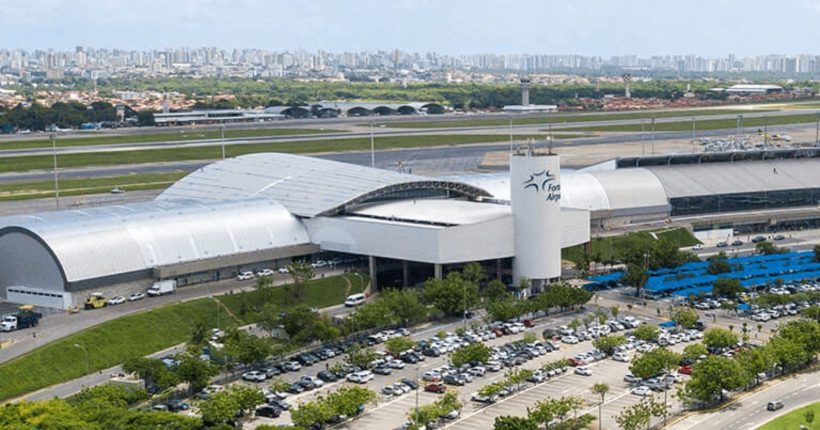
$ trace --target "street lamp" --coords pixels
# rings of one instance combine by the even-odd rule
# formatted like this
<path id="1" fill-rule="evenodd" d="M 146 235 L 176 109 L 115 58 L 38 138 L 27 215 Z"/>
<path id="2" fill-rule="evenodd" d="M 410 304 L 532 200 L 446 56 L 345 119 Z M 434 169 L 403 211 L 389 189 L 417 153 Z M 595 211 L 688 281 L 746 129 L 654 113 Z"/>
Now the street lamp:
<path id="1" fill-rule="evenodd" d="M 652 155 L 656 154 L 655 153 L 655 140 L 656 122 L 656 118 L 653 116 L 651 119 L 652 130 L 651 139 L 651 147 Z"/>
<path id="2" fill-rule="evenodd" d="M 90 358 L 88 350 L 85 347 L 78 343 L 75 343 L 73 347 L 81 349 L 84 351 L 86 359 L 86 374 L 90 374 Z"/>
<path id="3" fill-rule="evenodd" d="M 58 171 L 56 145 L 56 135 L 52 132 L 49 136 L 52 144 L 53 166 L 53 171 L 55 194 L 55 199 L 56 209 L 59 210 L 60 208 L 59 194 Z"/>

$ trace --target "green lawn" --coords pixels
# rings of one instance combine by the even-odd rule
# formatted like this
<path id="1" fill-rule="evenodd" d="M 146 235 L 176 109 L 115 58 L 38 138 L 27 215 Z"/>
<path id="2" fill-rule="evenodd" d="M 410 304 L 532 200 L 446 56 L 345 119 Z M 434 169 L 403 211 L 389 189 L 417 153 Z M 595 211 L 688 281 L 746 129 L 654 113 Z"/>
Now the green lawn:
<path id="1" fill-rule="evenodd" d="M 68 196 L 107 193 L 114 187 L 119 187 L 126 191 L 132 191 L 150 189 L 160 189 L 168 187 L 189 173 L 181 171 L 167 173 L 133 174 L 125 176 L 90 178 L 60 180 L 60 196 Z M 21 200 L 54 197 L 54 181 L 21 182 L 13 182 L 0 184 L 0 201 Z"/>
<path id="2" fill-rule="evenodd" d="M 221 158 L 221 146 L 216 145 L 201 147 L 134 150 L 125 152 L 111 151 L 58 155 L 58 167 L 65 168 L 111 165 L 154 163 L 161 162 L 199 160 L 213 160 Z M 227 157 L 232 157 L 252 153 L 271 152 L 296 153 L 300 154 L 326 152 L 362 151 L 370 149 L 370 138 L 342 138 L 326 140 L 258 143 L 226 146 Z M 509 135 L 422 135 L 411 136 L 378 137 L 375 141 L 376 149 L 425 147 L 477 143 L 504 142 L 509 140 Z M 35 156 L 6 157 L 0 158 L 0 172 L 25 171 L 51 168 L 53 164 L 52 155 L 37 155 Z M 517 135 L 516 139 L 537 138 L 543 139 L 544 135 L 532 136 Z"/>
<path id="3" fill-rule="evenodd" d="M 634 249 L 647 248 L 649 244 L 656 240 L 670 241 L 678 247 L 692 246 L 700 242 L 685 228 L 668 229 L 651 232 L 637 232 L 624 235 L 601 238 L 595 238 L 591 240 L 591 255 L 598 256 L 600 261 L 610 261 L 619 260 L 627 250 Z M 563 249 L 561 258 L 580 264 L 583 254 L 583 245 Z M 658 239 L 653 238 L 652 233 L 656 235 Z"/>
<path id="4" fill-rule="evenodd" d="M 143 356 L 165 349 L 186 341 L 194 321 L 203 321 L 212 327 L 217 327 L 217 304 L 213 299 L 204 298 L 186 302 L 168 305 L 109 321 L 50 343 L 20 357 L 0 365 L 0 400 L 8 399 L 80 377 L 86 373 L 86 357 L 83 350 L 73 345 L 78 344 L 88 349 L 91 372 L 112 367 L 130 358 Z M 305 306 L 325 307 L 342 303 L 350 281 L 355 292 L 360 292 L 367 280 L 359 275 L 347 274 L 342 276 L 312 280 L 306 286 Z M 241 319 L 233 319 L 222 310 L 220 317 L 222 327 L 252 323 L 258 317 L 250 312 L 241 318 L 240 308 L 243 300 L 259 305 L 261 300 L 256 291 L 216 297 Z M 278 287 L 273 290 L 272 296 L 275 303 L 281 303 L 282 289 Z M 83 318 L 82 312 L 71 318 Z"/>
<path id="5" fill-rule="evenodd" d="M 96 136 L 92 134 L 80 137 L 73 135 L 67 136 L 58 134 L 56 142 L 60 147 L 139 143 L 149 143 L 169 141 L 183 141 L 209 139 L 221 139 L 221 134 L 219 130 L 184 130 L 177 132 L 172 132 L 104 136 Z M 263 128 L 261 129 L 235 129 L 225 130 L 225 138 L 264 137 L 333 133 L 342 133 L 346 131 L 338 130 L 304 129 L 286 128 Z M 25 140 L 16 140 L 0 140 L 0 150 L 43 148 L 52 146 L 49 139 Z"/>
<path id="6" fill-rule="evenodd" d="M 557 114 L 517 116 L 512 116 L 513 125 L 550 124 L 569 122 L 582 122 L 652 118 L 650 117 L 662 118 L 688 116 L 703 116 L 727 114 L 740 114 L 754 112 L 767 112 L 772 110 L 726 109 L 704 109 L 702 110 L 674 110 L 655 112 L 624 112 L 584 114 Z M 437 128 L 483 126 L 508 126 L 511 118 L 483 119 L 471 119 L 465 118 L 451 121 L 424 121 L 402 122 L 385 122 L 383 126 L 393 128 Z M 376 123 L 375 125 L 383 125 Z"/>
<path id="7" fill-rule="evenodd" d="M 773 116 L 766 118 L 759 117 L 751 118 L 744 118 L 741 125 L 745 128 L 748 127 L 757 127 L 762 129 L 767 124 L 771 126 L 788 124 L 807 123 L 813 123 L 817 121 L 819 115 L 811 114 L 802 114 L 800 115 Z M 567 130 L 589 132 L 593 131 L 604 132 L 638 132 L 642 131 L 642 124 L 621 124 L 618 125 L 578 127 Z M 737 126 L 737 119 L 709 120 L 703 120 L 701 116 L 696 116 L 696 130 L 706 130 L 735 129 Z M 692 131 L 692 120 L 663 123 L 656 123 L 655 130 L 659 132 L 684 131 Z M 651 126 L 648 121 L 643 127 L 644 132 L 651 132 Z"/>
<path id="8" fill-rule="evenodd" d="M 801 430 L 801 425 L 810 430 L 820 430 L 820 402 L 816 402 L 783 415 L 761 426 L 758 430 Z M 806 421 L 805 414 L 809 411 L 813 411 L 815 416 L 811 424 Z"/>

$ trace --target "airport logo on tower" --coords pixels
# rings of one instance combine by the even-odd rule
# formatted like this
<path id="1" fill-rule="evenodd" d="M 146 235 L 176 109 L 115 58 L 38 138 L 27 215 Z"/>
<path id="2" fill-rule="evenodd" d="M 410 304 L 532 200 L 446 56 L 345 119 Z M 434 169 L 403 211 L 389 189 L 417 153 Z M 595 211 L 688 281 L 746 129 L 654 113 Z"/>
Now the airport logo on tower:
<path id="1" fill-rule="evenodd" d="M 546 194 L 545 200 L 549 202 L 559 202 L 561 195 L 561 186 L 557 182 L 554 174 L 552 174 L 550 170 L 543 170 L 543 171 L 531 174 L 527 180 L 523 182 L 524 189 L 532 189 L 537 193 L 545 192 Z"/>

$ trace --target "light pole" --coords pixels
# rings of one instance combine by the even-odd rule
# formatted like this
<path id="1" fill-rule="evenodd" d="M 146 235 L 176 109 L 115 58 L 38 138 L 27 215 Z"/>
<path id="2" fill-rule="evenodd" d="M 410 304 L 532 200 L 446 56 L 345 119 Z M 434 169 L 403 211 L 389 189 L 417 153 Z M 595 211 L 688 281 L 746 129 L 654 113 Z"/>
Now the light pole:
<path id="1" fill-rule="evenodd" d="M 60 208 L 59 193 L 59 185 L 57 157 L 56 144 L 56 136 L 54 133 L 50 133 L 50 139 L 52 144 L 53 164 L 53 171 L 55 194 L 55 199 L 56 209 L 59 210 Z"/>
<path id="2" fill-rule="evenodd" d="M 642 156 L 646 155 L 645 154 L 645 120 L 641 118 L 641 140 Z"/>
<path id="3" fill-rule="evenodd" d="M 815 146 L 820 146 L 820 111 L 816 112 L 816 135 Z"/>
<path id="4" fill-rule="evenodd" d="M 768 144 L 768 133 L 767 129 L 768 121 L 768 116 L 764 117 L 764 146 L 767 146 Z"/>
<path id="5" fill-rule="evenodd" d="M 692 117 L 692 152 L 695 153 L 696 130 L 696 117 Z"/>
<path id="6" fill-rule="evenodd" d="M 75 343 L 73 347 L 81 349 L 84 351 L 86 359 L 86 374 L 90 374 L 90 359 L 88 350 L 85 347 L 78 343 Z"/>
<path id="7" fill-rule="evenodd" d="M 652 155 L 656 154 L 655 153 L 655 140 L 656 122 L 656 118 L 653 116 L 651 119 L 652 130 L 651 139 L 651 147 Z"/>
<path id="8" fill-rule="evenodd" d="M 736 139 L 736 144 L 740 144 L 740 136 L 742 120 L 742 115 L 738 114 L 737 116 L 737 120 Z"/>
<path id="9" fill-rule="evenodd" d="M 513 151 L 513 127 L 512 129 L 513 121 L 512 117 L 510 114 L 509 121 L 509 150 L 511 155 Z"/>
<path id="10" fill-rule="evenodd" d="M 375 167 L 375 151 L 374 136 L 373 123 L 371 120 L 370 125 L 370 134 L 371 156 L 371 167 Z"/>
<path id="11" fill-rule="evenodd" d="M 224 130 L 224 124 L 220 124 L 221 142 L 222 160 L 226 159 L 226 154 Z"/>

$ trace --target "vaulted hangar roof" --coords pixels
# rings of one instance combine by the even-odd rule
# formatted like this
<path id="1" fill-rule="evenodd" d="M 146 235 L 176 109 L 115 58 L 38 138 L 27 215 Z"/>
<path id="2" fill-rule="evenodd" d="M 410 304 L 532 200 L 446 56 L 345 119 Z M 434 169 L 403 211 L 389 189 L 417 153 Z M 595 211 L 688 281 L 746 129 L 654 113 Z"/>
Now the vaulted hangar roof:
<path id="1" fill-rule="evenodd" d="M 353 205 L 382 197 L 413 191 L 441 191 L 475 199 L 491 196 L 488 192 L 478 187 L 456 181 L 440 180 L 322 159 L 279 153 L 258 153 L 225 160 L 203 167 L 174 184 L 159 196 L 158 200 L 188 198 L 206 201 L 233 200 L 258 197 L 266 197 L 281 203 L 294 215 L 308 218 L 323 215 L 334 215 Z"/>
<path id="2" fill-rule="evenodd" d="M 43 244 L 54 258 L 67 285 L 85 280 L 143 272 L 154 267 L 268 249 L 309 243 L 308 234 L 302 223 L 277 202 L 265 198 L 230 202 L 200 202 L 192 200 L 168 200 L 117 206 L 109 206 L 0 218 L 0 245 L 6 233 L 22 233 Z"/>

